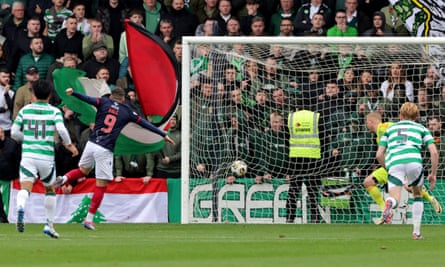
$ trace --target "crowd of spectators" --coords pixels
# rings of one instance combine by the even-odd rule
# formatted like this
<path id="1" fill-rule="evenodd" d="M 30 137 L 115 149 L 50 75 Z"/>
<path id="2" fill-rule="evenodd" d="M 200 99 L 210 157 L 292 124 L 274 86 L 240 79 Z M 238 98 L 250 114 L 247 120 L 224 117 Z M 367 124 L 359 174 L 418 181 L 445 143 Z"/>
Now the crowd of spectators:
<path id="1" fill-rule="evenodd" d="M 200 44 L 193 48 L 191 66 L 191 104 L 192 176 L 200 177 L 225 176 L 228 183 L 233 183 L 235 179 L 228 171 L 231 160 L 244 159 L 249 165 L 248 176 L 259 182 L 276 177 L 284 178 L 292 173 L 285 151 L 288 141 L 286 136 L 288 115 L 297 109 L 303 108 L 319 112 L 325 125 L 327 142 L 323 150 L 326 165 L 319 170 L 326 176 L 359 176 L 367 173 L 376 166 L 373 153 L 377 147 L 363 120 L 369 112 L 379 111 L 386 121 L 398 121 L 399 107 L 406 101 L 417 103 L 421 108 L 421 121 L 426 127 L 430 118 L 442 119 L 445 114 L 441 107 L 443 82 L 440 78 L 439 69 L 428 61 L 421 48 L 410 49 L 396 44 L 385 46 L 341 44 L 336 47 L 310 44 L 305 47 L 256 44 L 250 44 L 246 40 L 246 44 L 217 45 Z M 216 1 L 204 1 L 208 17 L 203 19 L 200 10 L 189 1 L 189 11 L 198 15 L 200 21 L 195 34 L 201 36 L 329 36 L 343 37 L 376 36 L 411 36 L 388 1 L 361 1 L 357 0 L 331 1 L 312 0 L 308 1 L 283 0 L 279 1 L 225 1 Z M 272 135 L 278 112 L 281 116 L 280 134 Z M 439 149 L 444 152 L 445 147 L 438 142 Z M 281 150 L 281 157 L 277 157 L 277 150 Z M 442 132 L 434 131 L 440 137 Z"/>
<path id="2" fill-rule="evenodd" d="M 281 171 L 287 163 L 277 160 L 270 162 L 275 155 L 259 148 L 286 146 L 285 136 L 287 115 L 300 105 L 321 113 L 326 124 L 330 141 L 324 151 L 326 157 L 339 157 L 339 145 L 338 134 L 353 135 L 356 122 L 362 129 L 364 116 L 371 111 L 380 111 L 386 119 L 394 119 L 399 104 L 404 101 L 418 102 L 423 113 L 422 122 L 426 124 L 434 120 L 441 120 L 445 112 L 445 87 L 440 82 L 434 66 L 412 66 L 404 64 L 401 48 L 395 44 L 384 57 L 378 50 L 365 54 L 359 46 L 341 45 L 336 52 L 324 50 L 314 45 L 313 49 L 295 50 L 277 46 L 235 44 L 227 47 L 224 60 L 212 57 L 212 46 L 204 44 L 194 48 L 191 65 L 192 81 L 192 144 L 199 144 L 199 150 L 192 153 L 192 176 L 208 176 L 228 167 L 215 164 L 218 158 L 235 158 L 247 145 L 246 160 L 258 182 L 272 174 L 283 175 Z M 181 63 L 181 36 L 407 36 L 411 35 L 388 1 L 370 0 L 208 0 L 62 0 L 24 1 L 3 0 L 0 7 L 0 104 L 0 126 L 8 137 L 11 124 L 19 109 L 31 101 L 29 92 L 32 82 L 39 79 L 52 80 L 52 70 L 63 67 L 78 68 L 86 72 L 87 77 L 104 79 L 110 87 L 119 86 L 128 91 L 128 104 L 140 113 L 130 70 L 123 22 L 126 18 L 155 34 L 172 47 L 177 60 Z M 116 176 L 123 177 L 125 173 L 150 178 L 153 174 L 178 176 L 180 159 L 173 147 L 164 152 L 140 157 L 116 158 L 117 164 Z M 52 104 L 59 106 L 64 113 L 65 121 L 80 149 L 91 128 L 80 123 L 75 114 L 54 97 Z M 176 164 L 171 173 L 166 170 L 171 160 Z M 429 96 L 434 96 L 424 108 L 422 103 Z M 214 112 L 214 99 L 218 99 L 218 112 Z M 350 162 L 345 159 L 336 158 L 335 162 Z M 373 163 L 361 162 L 365 169 Z M 231 134 L 221 135 L 221 128 Z M 374 69 L 360 68 L 370 64 Z M 228 118 L 214 114 L 230 114 Z M 230 138 L 230 148 L 224 146 Z M 215 69 L 217 63 L 224 68 Z M 436 130 L 439 141 L 441 132 Z M 420 96 L 424 90 L 427 97 Z M 148 165 L 157 166 L 147 170 Z M 67 162 L 60 166 L 72 164 Z"/>

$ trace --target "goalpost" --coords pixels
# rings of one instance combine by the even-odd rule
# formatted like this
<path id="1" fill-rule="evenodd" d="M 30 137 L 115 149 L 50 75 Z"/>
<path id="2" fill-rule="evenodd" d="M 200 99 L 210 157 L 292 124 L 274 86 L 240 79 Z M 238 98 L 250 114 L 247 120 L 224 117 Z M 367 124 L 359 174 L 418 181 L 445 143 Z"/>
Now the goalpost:
<path id="1" fill-rule="evenodd" d="M 428 127 L 445 121 L 445 38 L 393 37 L 324 38 L 318 37 L 184 37 L 182 60 L 182 192 L 181 223 L 210 223 L 214 222 L 249 223 L 375 223 L 382 213 L 362 185 L 364 179 L 378 166 L 375 160 L 376 138 L 366 127 L 366 115 L 372 112 L 379 112 L 385 121 L 398 121 L 398 107 L 406 101 L 416 102 L 421 110 L 419 122 Z M 323 122 L 323 162 L 315 169 L 308 170 L 308 165 L 298 165 L 304 181 L 297 197 L 290 200 L 296 210 L 289 220 L 287 201 L 290 179 L 297 177 L 295 168 L 288 156 L 288 116 L 297 108 L 318 112 Z M 432 194 L 445 205 L 445 176 L 442 172 L 445 166 L 445 133 L 439 129 L 434 132 L 441 158 L 436 188 Z M 411 196 L 405 192 L 402 203 L 394 216 L 393 223 L 406 223 L 411 221 Z M 438 224 L 445 219 L 444 215 L 437 215 L 430 204 L 425 204 L 423 223 Z M 248 165 L 245 177 L 231 177 L 230 164 L 236 160 L 243 160 Z M 425 170 L 429 165 L 428 156 L 425 152 Z M 386 194 L 384 187 L 380 187 L 382 194 Z M 316 190 L 316 199 L 310 194 Z"/>

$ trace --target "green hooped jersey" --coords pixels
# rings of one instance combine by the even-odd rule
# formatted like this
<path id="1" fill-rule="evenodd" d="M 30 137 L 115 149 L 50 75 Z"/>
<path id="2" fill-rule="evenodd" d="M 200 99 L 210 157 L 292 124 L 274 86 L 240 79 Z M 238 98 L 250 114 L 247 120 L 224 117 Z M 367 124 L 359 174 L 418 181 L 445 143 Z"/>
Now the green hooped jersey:
<path id="1" fill-rule="evenodd" d="M 42 160 L 54 161 L 54 151 L 55 139 L 54 141 L 55 131 L 57 130 L 61 138 L 66 144 L 70 144 L 71 142 L 68 132 L 63 123 L 63 117 L 61 111 L 55 107 L 43 102 L 36 102 L 25 106 L 25 107 L 20 110 L 14 122 L 13 128 L 15 132 L 19 129 L 23 129 L 22 157 L 32 158 Z"/>
<path id="2" fill-rule="evenodd" d="M 412 121 L 404 120 L 393 124 L 386 130 L 380 140 L 379 146 L 383 146 L 386 147 L 385 165 L 387 170 L 396 165 L 415 162 L 422 163 L 422 146 L 434 143 L 434 139 L 428 129 L 422 125 Z"/>

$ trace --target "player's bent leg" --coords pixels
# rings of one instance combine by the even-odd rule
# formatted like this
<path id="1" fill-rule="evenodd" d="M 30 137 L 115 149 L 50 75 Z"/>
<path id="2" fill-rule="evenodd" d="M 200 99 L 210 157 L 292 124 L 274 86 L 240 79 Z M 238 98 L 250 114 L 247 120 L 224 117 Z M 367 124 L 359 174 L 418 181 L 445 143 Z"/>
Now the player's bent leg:
<path id="1" fill-rule="evenodd" d="M 72 181 L 76 180 L 80 178 L 85 177 L 89 174 L 90 170 L 90 169 L 82 167 L 81 167 L 72 170 L 62 176 L 57 176 L 54 183 L 54 187 L 57 188 Z"/>
<path id="2" fill-rule="evenodd" d="M 385 209 L 383 212 L 383 218 L 385 223 L 387 224 L 391 223 L 393 214 L 392 213 L 392 209 L 395 209 L 398 205 L 400 201 L 401 192 L 403 187 L 403 180 L 400 179 L 395 177 L 391 176 L 388 181 L 389 195 L 385 202 Z"/>
<path id="3" fill-rule="evenodd" d="M 363 183 L 363 184 L 367 191 L 370 196 L 374 201 L 380 208 L 383 211 L 385 208 L 385 201 L 384 199 L 381 191 L 377 185 L 379 183 L 376 177 L 374 177 L 374 171 L 372 174 L 366 177 Z M 375 223 L 380 225 L 384 223 L 383 216 L 381 216 Z"/>

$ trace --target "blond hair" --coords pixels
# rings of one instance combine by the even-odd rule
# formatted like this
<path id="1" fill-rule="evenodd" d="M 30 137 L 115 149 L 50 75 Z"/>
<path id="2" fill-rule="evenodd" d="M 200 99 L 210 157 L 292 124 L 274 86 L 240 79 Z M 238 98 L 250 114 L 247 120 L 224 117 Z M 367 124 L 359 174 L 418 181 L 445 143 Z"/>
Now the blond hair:
<path id="1" fill-rule="evenodd" d="M 378 112 L 372 112 L 370 113 L 366 116 L 366 117 L 370 119 L 377 120 L 375 121 L 380 121 L 381 123 L 382 119 L 382 115 Z"/>
<path id="2" fill-rule="evenodd" d="M 414 121 L 418 118 L 419 110 L 417 105 L 413 103 L 409 102 L 405 102 L 401 107 L 400 110 L 400 114 L 403 119 L 411 120 Z"/>

